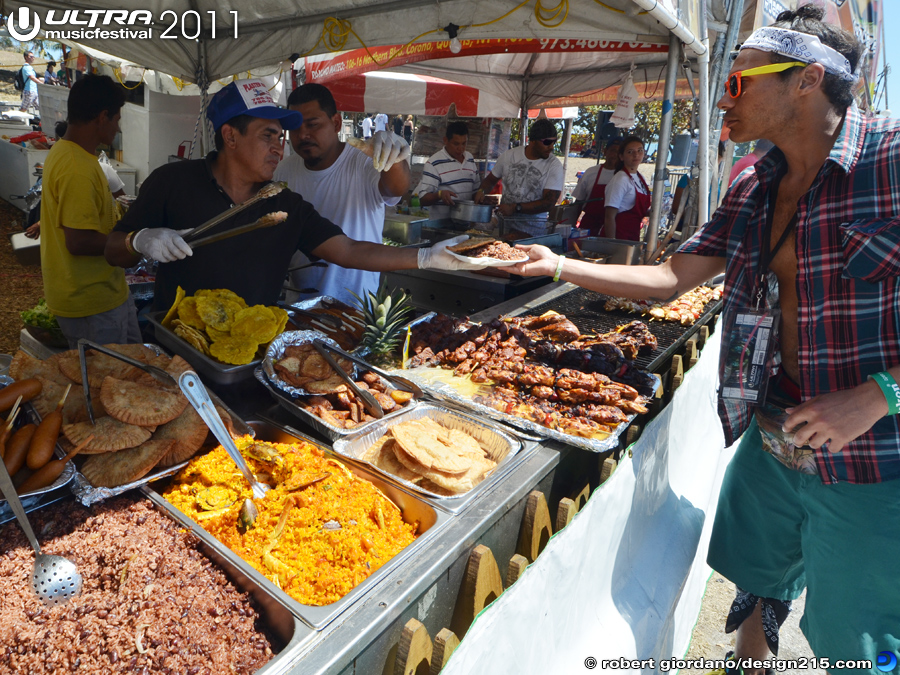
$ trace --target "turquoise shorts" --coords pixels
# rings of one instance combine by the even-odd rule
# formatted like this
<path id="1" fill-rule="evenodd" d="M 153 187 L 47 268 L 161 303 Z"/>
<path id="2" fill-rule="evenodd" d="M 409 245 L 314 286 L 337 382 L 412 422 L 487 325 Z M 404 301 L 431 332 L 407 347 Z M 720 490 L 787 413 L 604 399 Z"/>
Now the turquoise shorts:
<path id="1" fill-rule="evenodd" d="M 839 660 L 872 660 L 872 674 L 885 672 L 877 667 L 879 652 L 891 652 L 900 660 L 900 481 L 861 485 L 845 483 L 824 485 L 819 477 L 790 470 L 763 449 L 755 418 L 742 439 L 723 480 L 707 558 L 709 565 L 744 590 L 763 597 L 794 600 L 807 588 L 805 612 L 799 624 L 817 657 L 830 659 L 829 672 L 841 670 L 833 665 Z M 894 672 L 900 672 L 896 658 Z"/>

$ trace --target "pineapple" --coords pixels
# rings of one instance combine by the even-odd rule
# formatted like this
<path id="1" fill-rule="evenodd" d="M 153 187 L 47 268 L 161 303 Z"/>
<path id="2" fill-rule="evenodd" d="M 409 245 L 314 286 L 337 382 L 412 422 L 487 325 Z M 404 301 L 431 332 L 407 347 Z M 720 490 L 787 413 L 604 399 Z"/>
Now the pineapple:
<path id="1" fill-rule="evenodd" d="M 382 283 L 379 288 L 377 294 L 367 293 L 366 300 L 353 293 L 366 325 L 360 343 L 360 348 L 369 348 L 372 363 L 390 361 L 390 354 L 402 339 L 402 327 L 412 310 L 410 302 L 411 298 L 406 293 L 399 289 L 388 292 L 386 284 Z"/>

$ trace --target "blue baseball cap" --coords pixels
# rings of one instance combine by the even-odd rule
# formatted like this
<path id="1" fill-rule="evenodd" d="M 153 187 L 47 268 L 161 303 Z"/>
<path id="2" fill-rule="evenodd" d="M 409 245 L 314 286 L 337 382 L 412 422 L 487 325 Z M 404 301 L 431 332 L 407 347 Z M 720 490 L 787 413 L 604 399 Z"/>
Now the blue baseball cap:
<path id="1" fill-rule="evenodd" d="M 208 104 L 207 116 L 216 131 L 224 124 L 237 116 L 244 115 L 266 119 L 278 119 L 285 130 L 295 129 L 301 126 L 303 119 L 301 112 L 277 107 L 266 85 L 260 79 L 246 79 L 232 82 L 215 94 Z"/>

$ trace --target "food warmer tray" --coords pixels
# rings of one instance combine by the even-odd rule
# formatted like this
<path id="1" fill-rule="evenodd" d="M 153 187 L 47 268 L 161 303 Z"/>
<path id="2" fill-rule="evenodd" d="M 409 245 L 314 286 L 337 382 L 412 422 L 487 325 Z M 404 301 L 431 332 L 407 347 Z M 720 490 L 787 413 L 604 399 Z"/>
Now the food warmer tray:
<path id="1" fill-rule="evenodd" d="M 275 597 L 297 617 L 316 630 L 322 629 L 359 600 L 391 573 L 405 564 L 410 557 L 420 554 L 429 543 L 451 519 L 451 515 L 391 482 L 364 466 L 344 461 L 345 466 L 356 475 L 374 484 L 400 508 L 406 522 L 420 522 L 420 535 L 416 540 L 338 601 L 325 606 L 305 605 L 290 597 L 235 553 L 228 549 L 197 523 L 168 502 L 161 494 L 167 486 L 166 481 L 143 487 L 145 494 L 225 559 L 242 573 Z M 282 427 L 271 421 L 249 421 L 249 425 L 253 428 L 258 439 L 269 442 L 290 443 L 300 440 L 317 446 L 327 456 L 339 461 L 343 459 L 328 447 L 298 431 Z"/>
<path id="2" fill-rule="evenodd" d="M 416 407 L 417 403 L 416 399 L 412 399 L 404 406 L 397 410 L 385 415 L 381 420 L 376 420 L 350 429 L 334 426 L 298 405 L 294 398 L 271 383 L 261 367 L 254 372 L 256 378 L 266 389 L 277 403 L 294 417 L 298 418 L 318 432 L 332 441 L 351 436 L 369 430 L 379 421 L 393 419 L 407 411 Z"/>
<path id="3" fill-rule="evenodd" d="M 618 310 L 606 311 L 603 306 L 611 296 L 576 287 L 572 290 L 559 295 L 539 305 L 508 313 L 511 317 L 520 314 L 539 315 L 551 310 L 563 314 L 578 327 L 583 334 L 594 333 L 601 334 L 615 330 L 618 326 L 637 320 L 647 323 L 658 342 L 658 347 L 649 356 L 638 355 L 633 364 L 640 369 L 650 372 L 658 372 L 688 339 L 695 334 L 719 312 L 724 304 L 722 299 L 708 303 L 696 321 L 688 327 L 675 322 L 654 320 L 640 314 Z"/>
<path id="4" fill-rule="evenodd" d="M 262 362 L 262 356 L 258 356 L 249 363 L 241 365 L 231 365 L 222 363 L 204 354 L 193 347 L 169 329 L 161 325 L 166 313 L 161 311 L 148 313 L 147 318 L 154 328 L 154 335 L 159 343 L 186 360 L 197 372 L 209 382 L 219 385 L 229 385 L 249 379 L 253 377 L 253 370 Z"/>
<path id="5" fill-rule="evenodd" d="M 185 466 L 191 460 L 187 460 L 178 464 L 152 471 L 136 481 L 111 488 L 93 486 L 81 473 L 76 471 L 70 487 L 71 491 L 84 506 L 88 506 L 141 486 L 151 481 L 172 475 Z M 234 431 L 239 435 L 252 435 L 256 433 L 230 408 L 213 392 L 208 390 L 209 395 L 214 404 L 223 408 L 231 418 Z M 159 346 L 152 344 L 144 344 L 159 355 L 164 353 Z M 201 454 L 202 447 L 197 454 Z"/>
<path id="6" fill-rule="evenodd" d="M 19 498 L 27 512 L 54 502 L 69 494 L 64 488 L 71 483 L 76 473 L 74 462 L 70 460 L 66 465 L 62 473 L 51 485 L 34 491 L 25 496 Z M 15 516 L 5 499 L 0 496 L 0 524 L 13 520 Z M 40 424 L 41 418 L 31 404 L 26 402 L 21 407 L 29 423 Z M 0 377 L 0 390 L 12 384 L 15 380 L 5 375 Z M 57 442 L 54 452 L 54 458 L 63 458 L 66 454 Z"/>
<path id="7" fill-rule="evenodd" d="M 298 653 L 306 650 L 318 639 L 319 634 L 295 616 L 285 602 L 283 593 L 272 593 L 273 585 L 264 586 L 256 579 L 247 574 L 228 556 L 224 554 L 222 545 L 201 538 L 197 549 L 221 569 L 229 580 L 237 589 L 250 595 L 254 601 L 261 620 L 265 625 L 269 632 L 280 644 L 273 644 L 274 657 L 254 674 L 257 675 L 284 675 L 291 672 Z M 157 509 L 175 521 L 182 523 L 173 511 L 178 511 L 146 485 L 140 489 L 154 504 Z"/>
<path id="8" fill-rule="evenodd" d="M 619 438 L 638 414 L 627 415 L 627 421 L 619 424 L 605 439 L 590 439 L 558 431 L 478 403 L 459 393 L 449 384 L 429 382 L 417 376 L 417 369 L 406 369 L 393 372 L 406 377 L 414 382 L 430 395 L 440 402 L 444 402 L 451 406 L 462 407 L 473 412 L 538 435 L 544 438 L 555 440 L 592 452 L 601 453 L 615 449 L 619 443 Z M 411 327 L 431 320 L 436 314 L 429 313 L 409 323 Z M 650 373 L 656 383 L 656 391 L 661 385 L 661 380 L 657 375 Z"/>
<path id="9" fill-rule="evenodd" d="M 365 432 L 338 440 L 333 445 L 335 453 L 351 460 L 363 463 L 369 468 L 436 503 L 441 507 L 454 513 L 462 512 L 477 498 L 490 491 L 492 487 L 512 470 L 536 446 L 532 444 L 526 446 L 496 426 L 464 413 L 448 409 L 435 404 L 425 403 L 414 410 L 404 411 L 403 415 L 389 419 L 378 420 Z M 401 422 L 423 418 L 429 417 L 451 428 L 460 429 L 472 435 L 487 447 L 491 459 L 498 462 L 491 474 L 469 491 L 455 496 L 438 495 L 370 464 L 361 458 L 362 454 L 378 440 L 393 426 Z"/>

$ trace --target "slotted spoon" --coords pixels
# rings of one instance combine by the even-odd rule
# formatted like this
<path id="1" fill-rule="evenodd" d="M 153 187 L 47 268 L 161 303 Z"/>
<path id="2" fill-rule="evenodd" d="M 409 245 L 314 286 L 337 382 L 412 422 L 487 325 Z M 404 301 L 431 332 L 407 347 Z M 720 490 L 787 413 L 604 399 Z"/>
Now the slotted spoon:
<path id="1" fill-rule="evenodd" d="M 83 580 L 74 563 L 62 556 L 42 554 L 39 544 L 15 489 L 11 478 L 5 467 L 4 463 L 0 460 L 0 489 L 11 507 L 19 523 L 35 553 L 35 560 L 32 577 L 32 587 L 46 606 L 53 606 L 64 603 L 81 593 Z"/>

